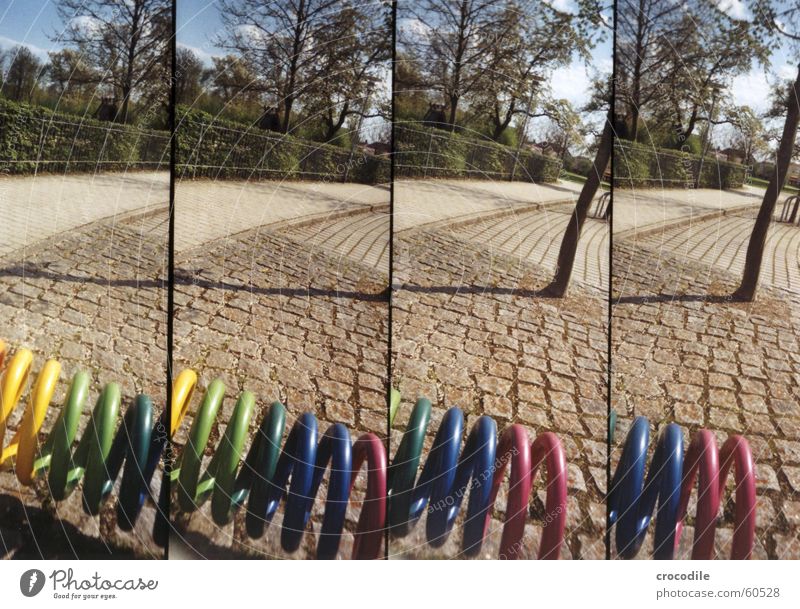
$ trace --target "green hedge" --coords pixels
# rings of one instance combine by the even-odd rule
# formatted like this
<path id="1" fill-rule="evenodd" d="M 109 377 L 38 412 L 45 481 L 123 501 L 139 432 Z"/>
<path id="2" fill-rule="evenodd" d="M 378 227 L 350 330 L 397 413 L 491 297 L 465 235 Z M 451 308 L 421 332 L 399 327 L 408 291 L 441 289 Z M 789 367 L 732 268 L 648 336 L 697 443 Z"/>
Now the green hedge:
<path id="1" fill-rule="evenodd" d="M 694 187 L 697 175 L 701 172 L 699 184 L 701 188 L 730 189 L 742 187 L 746 178 L 747 169 L 744 165 L 721 161 L 714 158 L 703 159 L 701 170 L 701 157 L 678 151 L 657 149 L 641 144 L 628 141 L 616 140 L 614 146 L 614 186 L 621 188 L 644 188 L 648 187 L 677 188 Z"/>
<path id="2" fill-rule="evenodd" d="M 176 170 L 178 176 L 184 178 L 239 179 L 302 179 L 356 182 L 372 184 L 390 182 L 389 159 L 356 153 L 334 146 L 304 140 L 290 136 L 265 132 L 255 126 L 248 128 L 241 124 L 216 118 L 207 113 L 179 106 L 177 114 L 178 126 Z"/>
<path id="3" fill-rule="evenodd" d="M 463 135 L 425 126 L 421 123 L 409 121 L 395 127 L 395 173 L 397 177 L 414 178 L 464 178 L 504 180 L 512 177 L 518 181 L 553 182 L 558 181 L 561 165 L 558 160 L 526 150 L 519 150 L 488 140 L 481 140 Z"/>
<path id="4" fill-rule="evenodd" d="M 142 129 L 133 126 L 110 123 L 52 111 L 47 108 L 0 99 L 0 172 L 10 174 L 49 173 L 112 171 L 169 167 L 169 133 Z"/>

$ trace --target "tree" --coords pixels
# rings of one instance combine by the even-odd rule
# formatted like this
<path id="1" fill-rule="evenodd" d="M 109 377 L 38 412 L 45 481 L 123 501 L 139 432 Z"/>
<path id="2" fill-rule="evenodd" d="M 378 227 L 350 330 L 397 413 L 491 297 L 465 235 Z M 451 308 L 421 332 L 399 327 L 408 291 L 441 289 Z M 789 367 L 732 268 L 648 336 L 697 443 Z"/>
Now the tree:
<path id="1" fill-rule="evenodd" d="M 780 192 L 785 183 L 792 157 L 795 150 L 798 126 L 800 122 L 800 62 L 797 75 L 792 85 L 787 103 L 786 117 L 776 157 L 775 167 L 766 190 L 748 243 L 742 280 L 740 285 L 734 293 L 734 298 L 746 301 L 752 301 L 756 294 L 768 231 Z M 796 58 L 800 53 L 800 8 L 797 4 L 772 2 L 768 0 L 753 0 L 752 9 L 758 31 L 765 40 L 775 42 L 782 40 L 794 51 Z"/>
<path id="2" fill-rule="evenodd" d="M 485 108 L 492 125 L 492 138 L 498 142 L 517 116 L 537 117 L 547 113 L 537 112 L 537 102 L 542 100 L 541 89 L 546 75 L 561 66 L 568 64 L 575 52 L 587 59 L 591 41 L 584 31 L 584 17 L 580 14 L 572 15 L 560 11 L 545 3 L 540 3 L 535 10 L 522 11 L 516 3 L 512 2 L 506 5 L 500 18 L 494 26 L 498 32 L 492 34 L 497 43 L 489 46 L 487 63 L 492 66 L 492 75 L 475 94 L 479 101 L 475 104 Z"/>
<path id="3" fill-rule="evenodd" d="M 666 89 L 665 84 L 671 74 L 661 69 L 670 63 L 669 41 L 673 39 L 678 47 L 688 38 L 688 33 L 680 31 L 684 2 L 664 2 L 660 0 L 620 0 L 617 9 L 617 39 L 615 47 L 615 62 L 617 81 L 615 100 L 615 122 L 618 134 L 636 141 L 642 108 L 663 97 Z"/>
<path id="4" fill-rule="evenodd" d="M 203 81 L 205 70 L 202 60 L 190 49 L 183 47 L 176 48 L 176 64 L 175 68 L 176 86 L 176 103 L 188 105 L 195 103 L 202 93 L 203 89 Z"/>
<path id="5" fill-rule="evenodd" d="M 355 117 L 365 118 L 388 117 L 390 113 L 388 94 L 381 91 L 382 80 L 387 80 L 389 67 L 388 62 L 391 58 L 391 13 L 380 3 L 368 2 L 355 5 L 344 5 L 329 21 L 328 26 L 320 32 L 315 44 L 323 48 L 318 63 L 312 67 L 314 86 L 305 93 L 307 112 L 311 120 L 321 118 L 324 126 L 323 141 L 332 141 L 349 119 Z"/>
<path id="6" fill-rule="evenodd" d="M 326 50 L 325 46 L 316 42 L 326 37 L 326 30 L 339 9 L 342 2 L 335 0 L 274 0 L 267 2 L 260 0 L 221 0 L 221 16 L 227 30 L 218 41 L 220 45 L 237 53 L 250 71 L 257 76 L 260 87 L 268 96 L 268 102 L 282 107 L 282 131 L 288 134 L 296 104 L 303 94 L 313 90 L 321 78 L 326 77 L 316 69 Z"/>
<path id="7" fill-rule="evenodd" d="M 592 168 L 581 190 L 573 212 L 570 217 L 561 242 L 554 275 L 550 284 L 544 289 L 544 293 L 556 297 L 562 297 L 566 294 L 570 281 L 581 233 L 591 204 L 599 189 L 611 157 L 614 132 L 613 86 L 610 77 L 606 79 L 596 79 L 593 93 L 583 112 L 605 111 L 605 120 Z M 595 4 L 590 0 L 584 8 L 598 17 L 594 21 L 599 38 L 605 35 L 614 27 L 611 20 L 604 17 L 611 12 L 611 5 L 599 3 Z"/>
<path id="8" fill-rule="evenodd" d="M 561 160 L 563 166 L 569 153 L 569 148 L 577 142 L 583 142 L 586 134 L 581 115 L 567 99 L 560 99 L 551 102 L 544 107 L 545 113 L 550 119 L 550 125 L 547 131 L 547 140 L 552 146 Z"/>
<path id="9" fill-rule="evenodd" d="M 415 22 L 419 27 L 406 30 L 402 29 L 399 42 L 403 52 L 414 60 L 433 89 L 446 101 L 449 111 L 448 123 L 454 130 L 459 106 L 463 99 L 473 93 L 492 76 L 497 56 L 491 52 L 493 47 L 502 44 L 502 39 L 512 26 L 501 0 L 421 0 L 417 2 L 405 2 L 398 8 L 398 18 Z"/>
<path id="10" fill-rule="evenodd" d="M 97 85 L 102 82 L 102 76 L 92 66 L 88 65 L 80 53 L 73 49 L 66 48 L 59 51 L 49 53 L 48 77 L 50 82 L 50 89 L 58 96 L 59 100 L 69 97 L 82 98 L 90 96 Z"/>
<path id="11" fill-rule="evenodd" d="M 57 7 L 59 15 L 67 27 L 56 36 L 63 42 L 75 45 L 90 66 L 102 74 L 104 82 L 113 87 L 121 102 L 118 119 L 125 123 L 130 121 L 130 104 L 137 99 L 152 101 L 166 96 L 165 84 L 170 76 L 169 53 L 169 41 L 171 34 L 171 0 L 58 0 Z"/>
<path id="12" fill-rule="evenodd" d="M 28 47 L 19 45 L 7 52 L 7 57 L 8 68 L 5 72 L 5 76 L 2 89 L 5 96 L 15 101 L 32 101 L 35 92 L 39 81 L 43 73 L 43 64 L 31 51 Z"/>
<path id="13" fill-rule="evenodd" d="M 212 57 L 212 67 L 205 73 L 204 78 L 208 81 L 212 92 L 223 100 L 226 105 L 239 98 L 241 100 L 253 96 L 253 92 L 260 90 L 258 77 L 249 70 L 248 66 L 235 55 L 226 55 L 225 57 Z"/>
<path id="14" fill-rule="evenodd" d="M 394 97 L 394 121 L 417 118 L 421 118 L 429 107 L 431 101 L 428 97 L 429 84 L 415 61 L 399 50 L 395 55 L 394 68 L 394 85 L 392 93 Z"/>
<path id="15" fill-rule="evenodd" d="M 570 280 L 581 232 L 591 204 L 600 186 L 602 179 L 611 157 L 613 134 L 613 111 L 609 109 L 601 136 L 596 155 L 590 172 L 582 188 L 561 242 L 554 277 L 552 281 L 545 290 L 547 294 L 558 297 L 563 297 L 566 293 Z"/>
<path id="16" fill-rule="evenodd" d="M 748 164 L 755 162 L 756 155 L 767 151 L 766 138 L 766 130 L 762 120 L 748 105 L 732 108 L 729 113 L 730 117 L 730 123 L 734 131 L 730 141 L 731 147 L 742 150 L 744 162 Z"/>
<path id="17" fill-rule="evenodd" d="M 719 95 L 732 78 L 749 70 L 755 60 L 765 63 L 767 55 L 767 46 L 753 33 L 751 23 L 731 18 L 714 3 L 696 1 L 691 4 L 691 11 L 683 15 L 681 30 L 687 33 L 680 48 L 672 48 L 663 71 L 668 74 L 667 80 L 665 108 L 655 110 L 656 120 L 671 122 L 679 144 L 686 141 L 692 136 L 699 122 L 712 123 L 714 118 L 709 115 Z"/>
<path id="18" fill-rule="evenodd" d="M 618 77 L 616 92 L 616 122 L 621 136 L 637 140 L 641 115 L 647 113 L 656 125 L 669 125 L 678 148 L 692 136 L 698 123 L 711 121 L 708 111 L 714 97 L 732 77 L 747 71 L 755 60 L 765 61 L 768 46 L 753 32 L 752 23 L 732 17 L 717 0 L 682 0 L 671 2 L 656 0 L 621 0 L 618 16 L 618 37 L 615 56 Z"/>

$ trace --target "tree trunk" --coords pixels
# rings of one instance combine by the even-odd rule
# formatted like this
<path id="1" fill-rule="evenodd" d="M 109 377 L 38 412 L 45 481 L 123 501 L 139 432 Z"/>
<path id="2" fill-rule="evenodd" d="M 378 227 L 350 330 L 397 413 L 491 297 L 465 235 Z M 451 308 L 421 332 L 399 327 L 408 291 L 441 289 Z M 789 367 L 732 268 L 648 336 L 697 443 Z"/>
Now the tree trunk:
<path id="1" fill-rule="evenodd" d="M 290 126 L 290 121 L 294 100 L 292 96 L 286 96 L 284 103 L 284 112 L 282 128 L 282 133 L 288 134 Z"/>
<path id="2" fill-rule="evenodd" d="M 733 296 L 738 299 L 751 302 L 755 297 L 758 284 L 765 245 L 769 227 L 780 192 L 785 182 L 794 151 L 794 145 L 800 119 L 800 64 L 797 77 L 793 85 L 792 91 L 793 99 L 789 100 L 787 115 L 777 155 L 775 170 L 764 196 L 750 239 L 746 255 L 745 267 L 741 284 Z"/>
<path id="3" fill-rule="evenodd" d="M 123 124 L 127 124 L 128 120 L 129 100 L 132 92 L 130 87 L 126 86 L 123 86 L 122 90 L 123 98 L 122 108 L 118 111 L 118 115 L 113 118 L 114 122 L 122 122 Z"/>
<path id="4" fill-rule="evenodd" d="M 610 158 L 612 146 L 613 129 L 612 125 L 613 115 L 610 109 L 607 118 L 593 165 L 589 175 L 582 189 L 566 229 L 560 248 L 554 277 L 550 285 L 545 288 L 545 294 L 557 297 L 562 297 L 566 294 L 574 264 L 581 231 L 592 202 L 598 190 Z"/>
<path id="5" fill-rule="evenodd" d="M 451 132 L 455 132 L 457 109 L 459 98 L 451 95 L 450 98 L 450 107 L 449 118 L 448 120 Z"/>
<path id="6" fill-rule="evenodd" d="M 639 109 L 637 104 L 633 104 L 631 107 L 631 123 L 629 132 L 628 136 L 631 141 L 636 142 L 638 136 L 639 116 Z"/>

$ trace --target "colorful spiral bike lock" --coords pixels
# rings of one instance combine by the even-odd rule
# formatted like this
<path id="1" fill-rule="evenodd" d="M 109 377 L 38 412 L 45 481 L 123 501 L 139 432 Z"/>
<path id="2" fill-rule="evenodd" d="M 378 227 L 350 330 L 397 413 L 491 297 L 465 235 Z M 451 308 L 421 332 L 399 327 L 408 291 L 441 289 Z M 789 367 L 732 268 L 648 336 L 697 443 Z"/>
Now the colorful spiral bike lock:
<path id="1" fill-rule="evenodd" d="M 215 418 L 224 398 L 225 388 L 220 379 L 211 382 L 194 417 L 178 468 L 170 474 L 177 483 L 179 509 L 185 512 L 194 512 L 210 495 L 212 518 L 221 527 L 231 521 L 234 511 L 247 502 L 246 531 L 251 538 L 260 538 L 284 498 L 286 503 L 281 531 L 281 546 L 290 553 L 297 550 L 310 520 L 313 503 L 328 465 L 331 469 L 321 529 L 316 551 L 317 558 L 331 559 L 337 556 L 353 485 L 363 464 L 367 463 L 367 488 L 355 535 L 352 558 L 373 559 L 380 557 L 385 525 L 386 503 L 386 451 L 380 439 L 373 433 L 362 434 L 353 444 L 346 426 L 333 423 L 319 439 L 317 419 L 310 413 L 302 414 L 292 426 L 285 444 L 280 448 L 286 424 L 286 410 L 280 402 L 273 402 L 263 419 L 242 465 L 243 448 L 255 407 L 255 396 L 246 390 L 239 396 L 224 433 L 205 472 L 200 476 L 201 462 Z M 184 370 L 176 379 L 173 389 L 172 431 L 176 429 L 187 411 L 198 377 L 192 370 Z"/>
<path id="2" fill-rule="evenodd" d="M 334 423 L 320 439 L 316 417 L 306 412 L 294 423 L 281 450 L 287 411 L 278 401 L 271 405 L 242 464 L 241 455 L 255 407 L 255 395 L 246 391 L 239 396 L 224 434 L 205 472 L 201 476 L 202 458 L 225 393 L 224 383 L 217 379 L 209 385 L 193 421 L 179 464 L 170 473 L 170 480 L 176 483 L 179 509 L 193 513 L 211 496 L 211 514 L 217 525 L 229 524 L 236 509 L 247 503 L 246 528 L 250 537 L 261 537 L 283 499 L 286 503 L 281 533 L 281 546 L 290 553 L 298 548 L 310 520 L 313 503 L 329 463 L 331 469 L 316 557 L 333 558 L 337 555 L 354 481 L 362 466 L 367 463 L 367 489 L 355 535 L 352 557 L 379 558 L 385 528 L 387 492 L 389 497 L 389 526 L 394 535 L 405 535 L 427 506 L 446 505 L 446 509 L 429 509 L 427 536 L 432 546 L 442 545 L 451 531 L 468 483 L 472 480 L 462 547 L 468 555 L 479 552 L 505 471 L 510 461 L 510 489 L 500 549 L 501 555 L 513 559 L 519 554 L 532 484 L 541 465 L 547 469 L 546 508 L 549 520 L 544 527 L 539 558 L 558 558 L 566 524 L 566 467 L 562 445 L 553 433 L 542 434 L 530 445 L 525 428 L 512 424 L 498 440 L 493 419 L 479 417 L 459 458 L 464 416 L 456 407 L 447 411 L 418 481 L 417 472 L 431 412 L 429 400 L 418 400 L 387 477 L 386 450 L 377 436 L 368 432 L 352 443 L 346 426 Z M 80 370 L 72 377 L 63 408 L 43 445 L 38 438 L 61 372 L 61 365 L 53 359 L 46 361 L 35 382 L 18 430 L 0 455 L 0 465 L 13 462 L 19 483 L 28 486 L 46 472 L 51 496 L 58 501 L 67 498 L 82 481 L 82 502 L 86 512 L 96 516 L 111 492 L 121 469 L 123 473 L 116 507 L 118 527 L 131 531 L 151 490 L 151 482 L 168 440 L 175 434 L 187 412 L 198 380 L 194 370 L 181 371 L 173 385 L 169 434 L 165 433 L 165 412 L 154 425 L 152 399 L 138 394 L 117 429 L 122 394 L 117 383 L 108 383 L 100 393 L 88 425 L 73 452 L 78 426 L 89 393 L 90 377 Z M 8 420 L 21 399 L 31 373 L 34 354 L 21 348 L 10 359 L 0 382 L 0 443 L 4 440 Z M 169 525 L 165 514 L 159 509 L 153 531 L 154 541 L 164 546 Z M 391 391 L 390 416 L 393 420 L 400 403 L 399 392 Z M 159 505 L 165 505 L 170 486 L 162 480 Z M 0 371 L 6 359 L 6 345 L 0 340 Z"/>
<path id="3" fill-rule="evenodd" d="M 717 516 L 731 466 L 735 471 L 735 520 L 731 559 L 750 559 L 754 542 L 756 515 L 756 499 L 754 467 L 749 444 L 741 435 L 730 436 L 719 451 L 714 436 L 709 430 L 700 430 L 694 436 L 684 458 L 682 430 L 674 422 L 667 425 L 659 435 L 646 480 L 645 468 L 649 438 L 649 422 L 644 416 L 635 418 L 626 438 L 620 461 L 614 473 L 608 498 L 609 528 L 616 526 L 615 539 L 618 556 L 628 559 L 635 557 L 643 544 L 653 512 L 657 505 L 653 556 L 657 559 L 672 559 L 679 543 L 691 493 L 698 478 L 699 487 L 692 559 L 710 559 L 714 557 L 714 542 Z"/>
<path id="4" fill-rule="evenodd" d="M 389 528 L 394 536 L 406 536 L 427 507 L 426 537 L 430 545 L 438 547 L 443 545 L 451 532 L 468 485 L 470 492 L 463 532 L 462 549 L 467 556 L 477 555 L 485 538 L 494 504 L 507 467 L 510 461 L 510 482 L 505 521 L 500 546 L 500 558 L 519 558 L 531 491 L 538 470 L 544 465 L 547 474 L 545 510 L 547 515 L 538 555 L 540 559 L 558 559 L 563 541 L 567 515 L 567 475 L 564 451 L 556 435 L 549 432 L 539 435 L 531 445 L 526 429 L 520 425 L 510 425 L 497 440 L 497 424 L 488 416 L 479 417 L 469 433 L 463 450 L 459 456 L 464 426 L 464 415 L 459 408 L 450 408 L 445 414 L 418 479 L 417 474 L 431 413 L 431 402 L 424 398 L 417 400 L 389 471 Z M 394 419 L 401 398 L 394 389 L 390 401 L 390 422 Z"/>
<path id="5" fill-rule="evenodd" d="M 52 497 L 57 501 L 66 499 L 82 480 L 82 501 L 84 509 L 89 515 L 97 515 L 112 490 L 121 468 L 123 472 L 117 504 L 117 525 L 123 530 L 133 530 L 145 500 L 150 494 L 150 484 L 167 440 L 163 416 L 153 425 L 153 404 L 148 396 L 138 395 L 116 431 L 121 402 L 121 388 L 115 383 L 106 384 L 98 397 L 88 425 L 73 452 L 79 421 L 89 394 L 90 376 L 81 370 L 74 375 L 67 392 L 63 408 L 45 442 L 40 446 L 38 437 L 60 376 L 61 364 L 51 358 L 44 365 L 35 382 L 19 428 L 0 455 L 0 465 L 8 465 L 13 460 L 17 479 L 23 486 L 31 486 L 38 477 L 47 473 L 47 484 Z M 19 349 L 10 359 L 0 382 L 0 445 L 4 444 L 8 420 L 20 401 L 31 373 L 33 354 L 28 349 Z M 164 514 L 158 513 L 153 532 L 154 540 L 163 545 L 166 538 L 167 522 Z M 0 371 L 6 358 L 6 345 L 0 340 Z"/>

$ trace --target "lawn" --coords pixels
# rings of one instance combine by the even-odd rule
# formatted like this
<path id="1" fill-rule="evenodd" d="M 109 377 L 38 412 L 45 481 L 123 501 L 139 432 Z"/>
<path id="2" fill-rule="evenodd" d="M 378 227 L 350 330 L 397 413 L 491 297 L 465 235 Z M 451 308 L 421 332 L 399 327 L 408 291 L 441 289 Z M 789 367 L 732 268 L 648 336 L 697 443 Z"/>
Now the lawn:
<path id="1" fill-rule="evenodd" d="M 750 180 L 749 185 L 759 188 L 766 189 L 768 185 L 768 181 L 755 177 L 751 177 Z M 794 195 L 800 193 L 799 189 L 795 187 L 786 185 L 782 190 L 782 194 L 787 196 Z"/>

